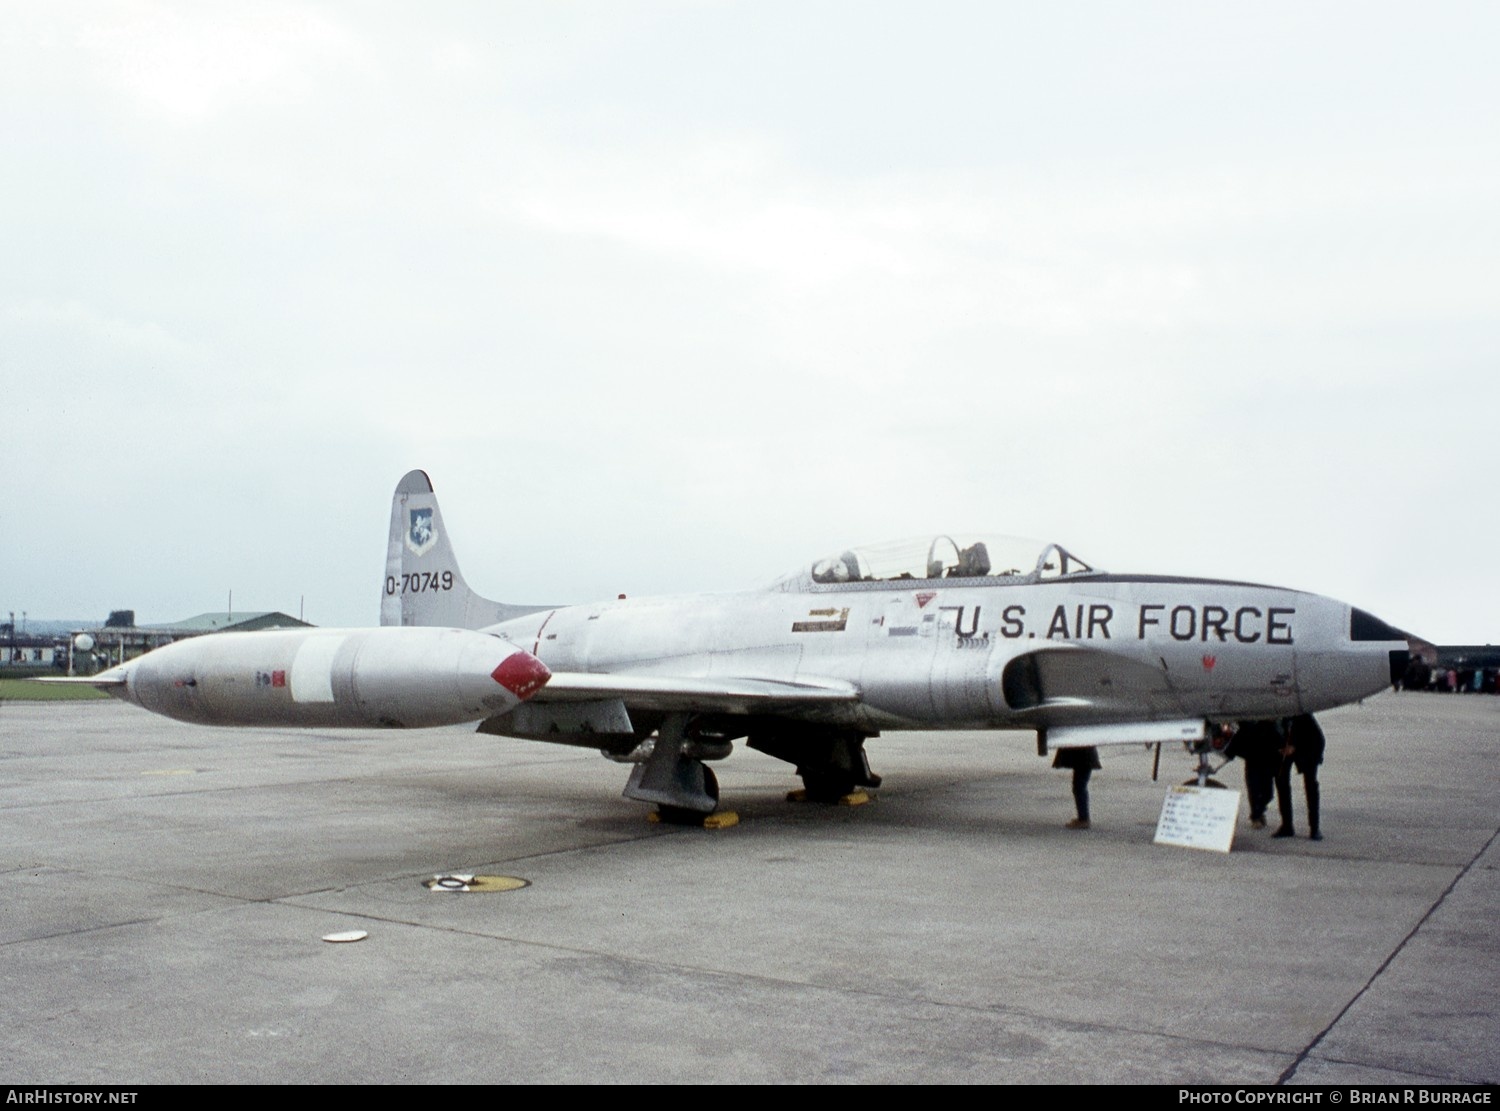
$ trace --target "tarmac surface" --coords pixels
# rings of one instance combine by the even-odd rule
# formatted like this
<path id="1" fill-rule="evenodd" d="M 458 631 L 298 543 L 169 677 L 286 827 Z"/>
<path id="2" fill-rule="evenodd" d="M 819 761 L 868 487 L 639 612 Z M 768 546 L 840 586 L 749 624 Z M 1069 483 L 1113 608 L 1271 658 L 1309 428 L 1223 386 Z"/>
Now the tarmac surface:
<path id="1" fill-rule="evenodd" d="M 628 771 L 591 752 L 444 729 L 411 732 L 222 730 L 178 724 L 116 702 L 0 704 L 0 1084 L 347 1083 L 820 1083 L 1493 1084 L 1500 1080 L 1500 805 L 1500 696 L 1390 693 L 1325 715 L 1324 841 L 1275 840 L 1241 820 L 1230 854 L 1152 844 L 1167 784 L 1189 778 L 1193 758 L 1165 750 L 1158 783 L 1147 750 L 1107 751 L 1093 782 L 1094 828 L 1070 832 L 1069 777 L 1036 756 L 1031 733 L 888 734 L 867 746 L 884 785 L 871 805 L 849 808 L 790 802 L 791 767 L 741 747 L 718 767 L 724 805 L 741 824 L 715 831 L 650 824 L 645 806 L 619 797 Z M 453 872 L 521 877 L 531 885 L 507 893 L 430 891 L 423 882 Z M 368 930 L 359 943 L 327 944 L 326 933 Z M 1232 763 L 1220 778 L 1242 791 L 1242 771 Z"/>

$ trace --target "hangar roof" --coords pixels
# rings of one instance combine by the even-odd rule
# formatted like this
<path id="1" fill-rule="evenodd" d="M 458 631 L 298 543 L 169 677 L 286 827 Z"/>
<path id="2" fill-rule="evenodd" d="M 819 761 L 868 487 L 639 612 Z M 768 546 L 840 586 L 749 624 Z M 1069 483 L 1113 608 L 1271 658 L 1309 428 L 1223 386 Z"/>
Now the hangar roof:
<path id="1" fill-rule="evenodd" d="M 154 632 L 174 632 L 183 634 L 202 633 L 232 630 L 239 631 L 251 631 L 260 629 L 310 627 L 308 623 L 278 611 L 247 612 L 235 613 L 221 611 L 201 614 L 175 622 L 141 627 Z"/>

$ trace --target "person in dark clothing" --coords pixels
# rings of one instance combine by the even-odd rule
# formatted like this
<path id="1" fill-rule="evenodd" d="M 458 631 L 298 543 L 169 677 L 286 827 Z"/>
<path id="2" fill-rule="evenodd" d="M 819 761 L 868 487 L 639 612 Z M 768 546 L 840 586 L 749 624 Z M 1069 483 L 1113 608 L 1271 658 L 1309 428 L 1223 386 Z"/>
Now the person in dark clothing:
<path id="1" fill-rule="evenodd" d="M 1418 655 L 1413 654 L 1410 659 L 1403 678 L 1403 685 L 1405 690 L 1425 691 L 1429 685 L 1431 677 L 1431 670 L 1427 663 Z"/>
<path id="2" fill-rule="evenodd" d="M 1244 764 L 1246 788 L 1250 809 L 1250 824 L 1257 829 L 1264 828 L 1266 812 L 1273 797 L 1275 777 L 1282 758 L 1280 753 L 1283 743 L 1283 737 L 1278 724 L 1272 721 L 1243 722 L 1224 750 L 1226 756 L 1240 758 Z"/>
<path id="3" fill-rule="evenodd" d="M 1071 829 L 1090 829 L 1090 817 L 1088 793 L 1088 784 L 1092 771 L 1102 767 L 1096 748 L 1092 747 L 1059 748 L 1053 762 L 1053 768 L 1068 768 L 1072 770 L 1072 791 L 1078 816 L 1065 825 Z"/>
<path id="4" fill-rule="evenodd" d="M 1321 840 L 1320 825 L 1320 789 L 1318 781 L 1318 767 L 1322 762 L 1327 741 L 1321 728 L 1310 713 L 1287 720 L 1286 743 L 1282 750 L 1284 758 L 1276 774 L 1275 787 L 1282 823 L 1274 837 L 1295 837 L 1292 808 L 1290 777 L 1293 766 L 1303 776 L 1308 817 L 1310 840 Z"/>

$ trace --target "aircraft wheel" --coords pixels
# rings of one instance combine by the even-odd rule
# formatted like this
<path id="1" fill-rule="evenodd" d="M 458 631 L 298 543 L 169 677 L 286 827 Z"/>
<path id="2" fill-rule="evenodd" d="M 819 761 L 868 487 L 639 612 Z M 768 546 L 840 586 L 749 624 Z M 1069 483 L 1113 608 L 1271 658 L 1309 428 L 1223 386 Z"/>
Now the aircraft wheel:
<path id="1" fill-rule="evenodd" d="M 703 812 L 665 805 L 659 805 L 657 809 L 657 817 L 662 823 L 674 825 L 701 826 L 704 820 L 708 815 Z"/>
<path id="2" fill-rule="evenodd" d="M 718 781 L 715 773 L 711 767 L 704 765 L 703 769 L 704 787 L 705 793 L 717 804 L 720 798 L 720 791 Z"/>

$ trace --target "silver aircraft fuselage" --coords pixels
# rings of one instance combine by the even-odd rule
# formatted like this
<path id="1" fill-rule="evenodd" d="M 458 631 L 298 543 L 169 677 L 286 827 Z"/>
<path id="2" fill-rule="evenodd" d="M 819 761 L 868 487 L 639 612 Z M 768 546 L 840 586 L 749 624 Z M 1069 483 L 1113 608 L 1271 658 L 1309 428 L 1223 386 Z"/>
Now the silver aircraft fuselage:
<path id="1" fill-rule="evenodd" d="M 1087 573 L 1041 583 L 941 579 L 819 584 L 810 575 L 790 577 L 763 591 L 618 600 L 541 611 L 487 628 L 536 656 L 553 672 L 608 673 L 682 678 L 844 681 L 858 688 L 858 700 L 783 711 L 868 730 L 1055 726 L 1201 717 L 1217 721 L 1284 717 L 1314 712 L 1364 698 L 1390 685 L 1390 652 L 1406 645 L 1372 625 L 1379 639 L 1361 638 L 1361 611 L 1320 595 L 1253 584 L 1196 579 Z"/>

